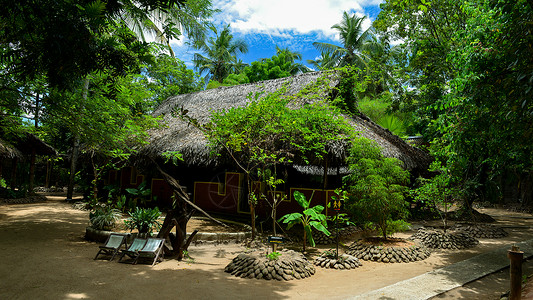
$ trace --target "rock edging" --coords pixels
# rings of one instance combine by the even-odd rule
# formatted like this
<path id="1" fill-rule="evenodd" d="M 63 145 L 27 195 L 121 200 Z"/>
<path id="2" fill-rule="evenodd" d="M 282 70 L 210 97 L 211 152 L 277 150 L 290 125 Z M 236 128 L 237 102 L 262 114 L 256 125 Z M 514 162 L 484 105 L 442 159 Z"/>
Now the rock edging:
<path id="1" fill-rule="evenodd" d="M 225 272 L 230 273 L 235 276 L 243 278 L 255 278 L 257 279 L 287 281 L 295 279 L 301 279 L 309 277 L 315 274 L 315 268 L 301 253 L 290 250 L 282 250 L 278 252 L 282 254 L 275 259 L 270 259 L 261 251 L 255 251 L 247 253 L 241 253 L 230 262 L 225 268 Z"/>
<path id="2" fill-rule="evenodd" d="M 351 255 L 363 260 L 390 263 L 406 263 L 424 260 L 430 256 L 430 251 L 424 247 L 416 244 L 404 247 L 397 247 L 393 246 L 391 247 L 368 244 L 361 241 L 357 241 L 350 245 L 347 254 Z"/>

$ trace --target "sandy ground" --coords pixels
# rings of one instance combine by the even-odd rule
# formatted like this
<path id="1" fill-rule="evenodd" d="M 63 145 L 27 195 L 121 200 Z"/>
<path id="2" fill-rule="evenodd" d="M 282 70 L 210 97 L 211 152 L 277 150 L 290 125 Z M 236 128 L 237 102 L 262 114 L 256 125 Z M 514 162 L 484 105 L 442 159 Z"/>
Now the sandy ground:
<path id="1" fill-rule="evenodd" d="M 240 244 L 231 243 L 225 244 L 203 243 L 191 246 L 188 251 L 193 260 L 167 260 L 152 267 L 144 264 L 132 265 L 93 259 L 98 249 L 98 243 L 85 241 L 83 237 L 88 223 L 88 212 L 73 209 L 59 197 L 49 197 L 47 202 L 28 204 L 0 205 L 0 299 L 180 299 L 343 299 L 389 285 L 492 249 L 513 244 L 533 237 L 533 219 L 523 219 L 532 215 L 505 212 L 501 210 L 486 210 L 491 214 L 504 216 L 498 218 L 498 225 L 515 227 L 507 229 L 510 233 L 508 238 L 493 240 L 481 239 L 481 244 L 472 249 L 460 251 L 437 251 L 424 261 L 405 264 L 391 264 L 364 262 L 362 267 L 354 270 L 329 270 L 318 268 L 316 274 L 309 279 L 284 282 L 236 278 L 223 271 L 224 267 L 239 253 L 244 249 Z M 508 272 L 503 271 L 442 295 L 437 299 L 499 299 L 499 295 L 508 289 Z M 531 273 L 533 268 L 527 263 L 523 269 Z M 408 232 L 396 236 L 406 237 L 413 233 Z"/>

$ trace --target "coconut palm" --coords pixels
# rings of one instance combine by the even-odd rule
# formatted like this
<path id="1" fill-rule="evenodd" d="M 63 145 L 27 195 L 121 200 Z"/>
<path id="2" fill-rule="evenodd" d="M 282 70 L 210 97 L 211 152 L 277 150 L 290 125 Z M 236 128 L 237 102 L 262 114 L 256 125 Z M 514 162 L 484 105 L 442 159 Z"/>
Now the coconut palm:
<path id="1" fill-rule="evenodd" d="M 292 75 L 296 75 L 302 73 L 308 72 L 310 70 L 306 66 L 300 63 L 296 63 L 295 61 L 298 60 L 302 60 L 302 54 L 295 52 L 291 51 L 288 47 L 284 48 L 280 48 L 276 45 L 276 55 L 279 57 L 283 57 L 286 63 L 288 62 L 289 64 L 289 68 L 288 72 Z"/>
<path id="2" fill-rule="evenodd" d="M 192 40 L 201 40 L 205 38 L 205 33 L 207 25 L 206 19 L 210 17 L 214 11 L 211 8 L 211 0 L 203 0 L 201 1 L 188 1 L 183 4 L 179 2 L 175 5 L 171 6 L 166 9 L 156 9 L 148 11 L 144 8 L 140 6 L 134 1 L 124 1 L 124 7 L 120 12 L 117 19 L 124 22 L 138 37 L 141 41 L 146 41 L 148 37 L 153 38 L 156 42 L 167 45 L 167 49 L 172 57 L 176 57 L 170 45 L 170 39 L 177 39 L 183 34 L 187 34 L 188 38 Z"/>
<path id="3" fill-rule="evenodd" d="M 229 24 L 219 33 L 215 26 L 211 26 L 211 30 L 215 33 L 215 37 L 211 37 L 206 40 L 200 40 L 194 43 L 193 46 L 205 54 L 195 53 L 193 58 L 193 62 L 195 66 L 202 75 L 206 71 L 210 74 L 206 75 L 206 79 L 212 79 L 221 82 L 231 73 L 239 73 L 243 66 L 242 61 L 237 59 L 238 54 L 248 52 L 248 47 L 244 40 L 234 38 L 230 31 Z"/>
<path id="4" fill-rule="evenodd" d="M 312 44 L 321 52 L 323 57 L 330 56 L 332 60 L 324 66 L 329 68 L 331 63 L 336 62 L 336 64 L 332 67 L 339 67 L 351 65 L 364 69 L 368 60 L 368 56 L 364 54 L 364 50 L 369 48 L 373 44 L 372 42 L 373 32 L 372 27 L 363 31 L 362 25 L 366 17 L 359 17 L 355 15 L 350 16 L 347 12 L 343 12 L 343 20 L 339 23 L 332 26 L 331 28 L 336 29 L 339 33 L 342 46 L 321 42 L 316 42 Z"/>
<path id="5" fill-rule="evenodd" d="M 339 63 L 340 59 L 340 57 L 339 56 L 334 54 L 334 51 L 329 50 L 331 51 L 326 51 L 321 53 L 320 57 L 319 57 L 315 60 L 307 60 L 308 63 L 312 65 L 315 69 L 320 70 L 326 70 L 335 68 Z"/>

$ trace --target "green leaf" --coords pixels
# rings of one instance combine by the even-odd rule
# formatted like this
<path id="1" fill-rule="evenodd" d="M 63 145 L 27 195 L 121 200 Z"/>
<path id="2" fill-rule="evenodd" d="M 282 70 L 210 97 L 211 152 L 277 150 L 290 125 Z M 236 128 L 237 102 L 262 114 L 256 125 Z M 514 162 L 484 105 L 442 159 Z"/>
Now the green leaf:
<path id="1" fill-rule="evenodd" d="M 302 193 L 298 191 L 294 191 L 293 196 L 294 194 L 294 198 L 299 205 L 304 208 L 304 210 L 309 208 L 309 203 L 306 199 L 305 195 Z"/>
<path id="2" fill-rule="evenodd" d="M 331 234 L 328 230 L 323 224 L 322 222 L 315 221 L 311 221 L 310 224 L 313 227 L 317 230 L 327 235 L 328 236 L 332 235 Z"/>

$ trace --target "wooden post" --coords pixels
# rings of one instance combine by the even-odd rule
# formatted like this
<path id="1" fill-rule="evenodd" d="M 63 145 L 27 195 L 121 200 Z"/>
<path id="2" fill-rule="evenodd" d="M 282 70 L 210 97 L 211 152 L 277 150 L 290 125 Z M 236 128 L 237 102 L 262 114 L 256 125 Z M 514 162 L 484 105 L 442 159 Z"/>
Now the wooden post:
<path id="1" fill-rule="evenodd" d="M 519 251 L 519 247 L 513 245 L 511 250 L 508 251 L 508 257 L 510 260 L 510 293 L 509 300 L 520 300 L 521 298 L 522 273 L 522 268 L 523 252 Z"/>
<path id="2" fill-rule="evenodd" d="M 10 187 L 13 191 L 15 189 L 16 185 L 16 175 L 17 171 L 18 161 L 17 157 L 16 157 L 12 159 L 12 163 L 11 178 Z"/>
<path id="3" fill-rule="evenodd" d="M 34 185 L 35 172 L 36 156 L 36 152 L 35 147 L 32 151 L 30 162 L 29 179 L 29 188 L 28 186 L 29 191 L 28 191 L 30 195 L 34 193 L 33 191 Z"/>

